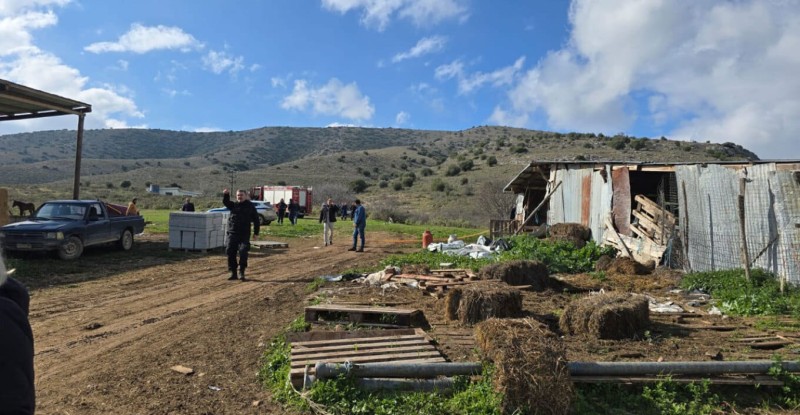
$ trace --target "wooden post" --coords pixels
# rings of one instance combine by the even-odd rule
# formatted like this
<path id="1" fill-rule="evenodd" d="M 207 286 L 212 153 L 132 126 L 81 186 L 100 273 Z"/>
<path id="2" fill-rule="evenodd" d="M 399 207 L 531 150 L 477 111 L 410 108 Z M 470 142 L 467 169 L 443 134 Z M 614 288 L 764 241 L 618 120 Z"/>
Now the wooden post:
<path id="1" fill-rule="evenodd" d="M 741 178 L 739 184 L 740 193 L 738 197 L 738 207 L 741 241 L 741 250 L 740 252 L 744 270 L 747 281 L 750 281 L 750 264 L 749 255 L 747 247 L 745 212 L 745 198 L 746 178 Z"/>
<path id="2" fill-rule="evenodd" d="M 82 145 L 84 129 L 84 120 L 85 116 L 84 112 L 79 114 L 78 128 L 76 142 L 76 152 L 74 176 L 73 191 L 73 199 L 79 199 L 80 189 L 81 158 L 82 154 Z"/>
<path id="3" fill-rule="evenodd" d="M 0 226 L 8 224 L 10 220 L 9 215 L 8 192 L 6 188 L 0 188 Z"/>

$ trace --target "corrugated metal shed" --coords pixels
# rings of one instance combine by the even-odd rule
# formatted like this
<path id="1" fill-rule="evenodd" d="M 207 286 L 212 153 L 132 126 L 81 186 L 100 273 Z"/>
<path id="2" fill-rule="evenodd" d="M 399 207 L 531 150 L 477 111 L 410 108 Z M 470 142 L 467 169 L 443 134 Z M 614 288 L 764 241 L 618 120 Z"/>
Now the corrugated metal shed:
<path id="1" fill-rule="evenodd" d="M 688 271 L 701 271 L 739 268 L 744 265 L 741 250 L 745 239 L 751 267 L 767 269 L 795 285 L 800 285 L 800 161 L 755 161 L 749 162 L 634 164 L 627 162 L 549 162 L 531 163 L 505 187 L 506 191 L 515 191 L 535 186 L 540 187 L 545 183 L 544 174 L 549 176 L 549 188 L 560 182 L 560 186 L 549 201 L 548 224 L 565 223 L 581 223 L 591 228 L 593 239 L 600 241 L 604 239 L 605 219 L 612 210 L 615 190 L 631 193 L 630 189 L 615 189 L 613 177 L 623 171 L 674 174 L 677 184 L 679 229 L 674 235 L 681 240 L 683 248 L 683 267 Z M 744 178 L 744 238 L 741 232 L 738 199 Z"/>

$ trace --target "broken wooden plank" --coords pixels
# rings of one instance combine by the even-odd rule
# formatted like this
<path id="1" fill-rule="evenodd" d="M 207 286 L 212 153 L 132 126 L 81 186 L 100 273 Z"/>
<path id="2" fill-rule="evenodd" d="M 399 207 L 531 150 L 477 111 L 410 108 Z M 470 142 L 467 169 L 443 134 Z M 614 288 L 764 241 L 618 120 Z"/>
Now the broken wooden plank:
<path id="1" fill-rule="evenodd" d="M 261 240 L 254 240 L 250 242 L 250 245 L 259 248 L 288 248 L 288 243 L 286 242 L 271 241 Z"/>
<path id="2" fill-rule="evenodd" d="M 346 322 L 385 327 L 409 326 L 423 324 L 423 319 L 421 311 L 417 309 L 404 309 L 388 307 L 361 307 L 346 305 L 328 304 L 324 305 L 309 306 L 305 307 L 305 320 L 309 323 L 319 323 L 322 318 L 325 323 L 337 322 Z"/>

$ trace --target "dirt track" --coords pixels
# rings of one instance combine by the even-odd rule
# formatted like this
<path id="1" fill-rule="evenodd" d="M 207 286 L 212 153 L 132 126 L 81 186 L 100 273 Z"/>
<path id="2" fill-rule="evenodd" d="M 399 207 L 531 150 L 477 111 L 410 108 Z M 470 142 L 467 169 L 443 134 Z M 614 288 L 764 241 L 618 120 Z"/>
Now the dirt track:
<path id="1" fill-rule="evenodd" d="M 270 402 L 257 380 L 258 362 L 270 338 L 303 312 L 306 285 L 316 276 L 338 273 L 348 268 L 377 262 L 388 250 L 370 245 L 365 253 L 347 252 L 344 244 L 314 250 L 319 238 L 291 239 L 288 250 L 252 250 L 248 282 L 228 281 L 223 254 L 191 255 L 188 260 L 147 267 L 119 268 L 109 276 L 97 275 L 94 280 L 32 291 L 31 320 L 35 338 L 35 360 L 38 414 L 217 414 L 282 413 L 281 408 Z M 175 364 L 193 368 L 194 375 L 186 376 L 170 370 Z M 140 242 L 166 249 L 166 237 Z"/>

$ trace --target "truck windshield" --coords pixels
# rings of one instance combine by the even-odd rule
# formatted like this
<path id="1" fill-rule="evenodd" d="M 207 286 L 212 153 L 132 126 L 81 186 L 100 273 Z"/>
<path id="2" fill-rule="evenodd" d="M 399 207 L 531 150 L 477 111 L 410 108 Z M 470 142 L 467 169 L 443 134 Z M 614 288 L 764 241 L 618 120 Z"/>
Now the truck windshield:
<path id="1" fill-rule="evenodd" d="M 45 203 L 36 214 L 36 218 L 47 219 L 71 219 L 78 220 L 83 219 L 86 211 L 86 206 L 66 203 Z"/>

